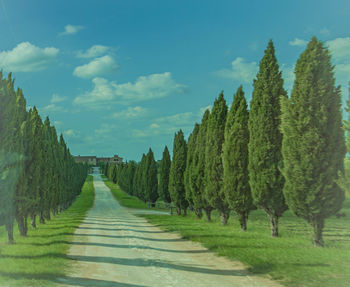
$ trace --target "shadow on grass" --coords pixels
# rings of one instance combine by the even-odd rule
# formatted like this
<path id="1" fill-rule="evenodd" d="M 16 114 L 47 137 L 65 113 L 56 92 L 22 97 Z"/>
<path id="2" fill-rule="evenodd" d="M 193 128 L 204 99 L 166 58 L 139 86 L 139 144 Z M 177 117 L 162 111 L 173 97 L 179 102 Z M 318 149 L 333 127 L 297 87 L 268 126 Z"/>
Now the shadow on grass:
<path id="1" fill-rule="evenodd" d="M 79 229 L 93 230 L 110 231 L 131 231 L 141 233 L 166 233 L 166 231 L 156 231 L 138 230 L 134 229 L 120 228 L 106 228 L 96 227 L 98 228 L 92 227 L 79 227 Z"/>
<path id="2" fill-rule="evenodd" d="M 100 247 L 117 248 L 132 248 L 143 249 L 159 251 L 163 252 L 178 253 L 189 253 L 193 254 L 202 253 L 207 253 L 211 251 L 205 250 L 178 250 L 168 249 L 156 248 L 148 246 L 138 245 L 127 245 L 111 244 L 105 243 L 83 242 L 73 242 L 61 240 L 56 240 L 58 241 L 53 241 L 46 243 L 33 243 L 27 244 L 25 245 L 40 246 L 48 246 L 58 244 L 78 245 L 87 246 L 96 246 Z"/>
<path id="3" fill-rule="evenodd" d="M 160 260 L 137 258 L 131 258 L 133 259 L 125 258 L 110 257 L 94 256 L 74 256 L 72 255 L 68 256 L 57 253 L 50 253 L 46 254 L 30 256 L 18 256 L 6 255 L 2 257 L 9 258 L 17 258 L 26 259 L 45 258 L 50 257 L 63 258 L 83 262 L 105 263 L 112 264 L 128 266 L 147 267 L 155 267 L 171 269 L 184 271 L 189 272 L 208 274 L 224 276 L 247 276 L 247 270 L 230 270 L 210 269 L 199 266 L 187 265 L 181 265 L 165 261 Z"/>
<path id="4" fill-rule="evenodd" d="M 54 283 L 64 284 L 70 286 L 96 287 L 143 287 L 146 285 L 129 284 L 120 282 L 103 280 L 97 279 L 91 279 L 87 278 L 77 277 L 64 276 L 57 278 L 57 274 L 45 273 L 36 274 L 18 273 L 8 273 L 0 271 L 0 276 L 13 280 L 23 280 L 23 279 L 31 281 L 32 280 L 43 280 L 50 281 Z"/>
<path id="5" fill-rule="evenodd" d="M 65 235 L 71 236 L 69 235 L 88 237 L 100 237 L 107 238 L 124 239 L 129 238 L 145 240 L 149 241 L 168 242 L 180 242 L 187 241 L 184 239 L 175 238 L 173 239 L 163 239 L 153 238 L 134 236 L 118 236 L 114 235 L 96 234 L 87 234 L 75 233 L 63 232 L 61 233 L 52 234 L 46 235 L 29 235 L 28 237 L 36 238 L 34 237 L 47 238 L 61 236 L 67 236 Z"/>

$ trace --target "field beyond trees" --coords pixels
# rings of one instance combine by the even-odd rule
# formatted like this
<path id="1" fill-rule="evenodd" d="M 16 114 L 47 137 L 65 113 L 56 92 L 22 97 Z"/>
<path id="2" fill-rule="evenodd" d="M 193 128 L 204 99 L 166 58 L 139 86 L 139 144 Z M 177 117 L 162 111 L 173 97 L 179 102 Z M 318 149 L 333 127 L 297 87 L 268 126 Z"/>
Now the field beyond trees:
<path id="1" fill-rule="evenodd" d="M 70 207 L 44 224 L 38 224 L 37 229 L 29 228 L 27 237 L 21 237 L 18 233 L 17 224 L 15 231 L 16 244 L 10 246 L 7 242 L 7 235 L 4 226 L 0 227 L 0 286 L 8 286 L 11 282 L 11 286 L 51 286 L 59 276 L 64 278 L 65 273 L 71 266 L 72 260 L 68 259 L 66 255 L 73 237 L 74 230 L 77 228 L 84 218 L 87 211 L 92 207 L 94 199 L 94 189 L 92 176 L 88 176 L 81 193 Z"/>
<path id="2" fill-rule="evenodd" d="M 286 211 L 280 220 L 280 238 L 271 238 L 268 221 L 264 212 L 260 210 L 255 210 L 250 213 L 247 232 L 241 231 L 236 215 L 232 214 L 227 226 L 222 226 L 218 212 L 213 214 L 212 222 L 207 222 L 205 218 L 198 220 L 193 212 L 185 216 L 142 215 L 151 223 L 167 231 L 179 232 L 183 238 L 198 242 L 210 250 L 222 256 L 226 256 L 232 260 L 238 260 L 244 263 L 253 274 L 265 275 L 279 281 L 286 286 L 338 286 L 349 286 L 350 274 L 350 198 L 346 198 L 340 213 L 346 213 L 344 217 L 337 218 L 333 216 L 327 219 L 324 232 L 325 248 L 313 248 L 311 240 L 312 228 L 303 220 L 293 215 L 291 211 Z"/>

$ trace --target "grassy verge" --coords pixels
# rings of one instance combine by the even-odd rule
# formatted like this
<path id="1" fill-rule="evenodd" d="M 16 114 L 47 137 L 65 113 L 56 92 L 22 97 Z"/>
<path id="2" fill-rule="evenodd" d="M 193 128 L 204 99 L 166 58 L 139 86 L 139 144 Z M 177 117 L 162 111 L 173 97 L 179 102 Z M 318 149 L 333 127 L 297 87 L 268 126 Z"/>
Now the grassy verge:
<path id="1" fill-rule="evenodd" d="M 0 227 L 0 286 L 49 286 L 53 285 L 57 277 L 64 277 L 65 273 L 71 266 L 72 261 L 65 256 L 67 252 L 75 230 L 84 218 L 86 212 L 92 207 L 94 198 L 94 190 L 92 176 L 88 176 L 80 195 L 70 208 L 53 218 L 45 224 L 39 224 L 37 229 L 29 228 L 27 238 L 20 237 L 17 228 L 15 231 L 15 245 L 8 245 L 4 227 Z"/>
<path id="2" fill-rule="evenodd" d="M 145 209 L 149 208 L 148 207 L 145 203 L 138 198 L 130 195 L 121 190 L 118 185 L 108 180 L 107 180 L 105 176 L 101 176 L 105 179 L 105 184 L 109 187 L 114 197 L 122 206 L 130 208 Z"/>
<path id="3" fill-rule="evenodd" d="M 226 256 L 230 259 L 240 261 L 247 265 L 250 271 L 255 274 L 263 274 L 280 281 L 287 286 L 338 286 L 349 286 L 350 278 L 350 198 L 346 198 L 342 212 L 346 212 L 346 216 L 341 218 L 332 217 L 327 220 L 324 235 L 326 248 L 314 248 L 311 241 L 312 233 L 307 223 L 295 216 L 289 211 L 284 214 L 280 221 L 280 238 L 270 238 L 269 224 L 266 215 L 260 210 L 252 211 L 248 223 L 248 230 L 244 232 L 240 231 L 238 221 L 234 214 L 230 220 L 228 226 L 221 226 L 218 215 L 214 215 L 213 222 L 208 222 L 204 219 L 198 221 L 192 213 L 188 217 L 179 216 L 141 215 L 164 230 L 179 232 L 183 238 L 199 242 L 209 249 L 222 256 Z"/>

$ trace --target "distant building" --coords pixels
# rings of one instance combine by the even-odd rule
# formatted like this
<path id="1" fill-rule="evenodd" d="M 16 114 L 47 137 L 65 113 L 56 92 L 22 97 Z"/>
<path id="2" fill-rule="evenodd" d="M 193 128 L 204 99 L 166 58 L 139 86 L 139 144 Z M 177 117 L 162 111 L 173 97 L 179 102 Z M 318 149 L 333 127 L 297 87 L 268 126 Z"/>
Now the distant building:
<path id="1" fill-rule="evenodd" d="M 87 163 L 87 164 L 96 166 L 97 164 L 97 160 L 96 156 L 82 156 L 78 155 L 80 156 L 74 156 L 75 162 L 80 163 Z"/>
<path id="2" fill-rule="evenodd" d="M 75 162 L 85 163 L 96 166 L 98 163 L 102 162 L 112 164 L 118 164 L 123 162 L 123 158 L 122 158 L 117 155 L 112 156 L 114 157 L 105 157 L 87 156 L 82 156 L 78 155 L 80 156 L 74 156 Z"/>

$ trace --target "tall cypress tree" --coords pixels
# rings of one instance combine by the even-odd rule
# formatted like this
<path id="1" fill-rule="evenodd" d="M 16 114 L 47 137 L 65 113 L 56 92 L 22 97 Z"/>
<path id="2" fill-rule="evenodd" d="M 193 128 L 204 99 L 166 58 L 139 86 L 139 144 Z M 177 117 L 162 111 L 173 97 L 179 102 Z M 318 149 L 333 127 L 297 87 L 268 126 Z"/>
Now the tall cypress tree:
<path id="1" fill-rule="evenodd" d="M 186 169 L 184 174 L 185 192 L 185 196 L 187 201 L 193 206 L 196 215 L 199 220 L 202 216 L 202 207 L 196 205 L 195 207 L 194 200 L 197 200 L 192 197 L 194 193 L 194 191 L 192 191 L 194 180 L 195 172 L 194 174 L 194 169 L 198 161 L 198 157 L 196 157 L 196 155 L 195 151 L 197 143 L 199 129 L 200 125 L 196 123 L 192 133 L 191 134 L 188 139 Z"/>
<path id="2" fill-rule="evenodd" d="M 313 241 L 315 246 L 323 246 L 322 232 L 326 218 L 336 213 L 341 208 L 344 197 L 344 193 L 336 183 L 339 172 L 343 173 L 343 163 L 345 152 L 344 134 L 342 128 L 340 87 L 335 87 L 334 73 L 328 49 L 324 47 L 314 36 L 298 60 L 295 69 L 295 80 L 290 100 L 283 97 L 282 102 L 283 115 L 282 120 L 284 165 L 283 172 L 286 180 L 284 191 L 287 203 L 296 215 L 305 219 L 313 227 Z"/>
<path id="3" fill-rule="evenodd" d="M 225 129 L 225 140 L 223 146 L 223 152 L 222 156 L 224 173 L 223 179 L 225 195 L 228 203 L 233 210 L 237 213 L 242 230 L 246 230 L 246 224 L 249 212 L 254 208 L 249 184 L 248 163 L 248 151 L 249 135 L 248 124 L 249 114 L 247 109 L 247 105 L 242 87 L 241 85 L 234 96 L 233 103 L 227 117 Z"/>
<path id="4" fill-rule="evenodd" d="M 150 147 L 149 151 L 146 156 L 145 171 L 145 200 L 149 202 L 150 203 L 155 203 L 158 197 L 158 194 L 157 190 L 158 188 L 157 183 L 158 185 L 157 170 L 156 163 L 154 159 L 154 155 L 152 150 Z"/>
<path id="5" fill-rule="evenodd" d="M 175 205 L 177 209 L 177 214 L 181 216 L 181 209 L 184 213 L 186 215 L 188 203 L 185 197 L 184 174 L 186 166 L 186 161 L 187 151 L 186 142 L 181 128 L 179 132 L 175 133 L 173 149 L 173 158 L 171 163 L 169 179 L 169 189 L 171 200 Z"/>
<path id="6" fill-rule="evenodd" d="M 163 154 L 162 159 L 160 163 L 160 174 L 158 190 L 159 195 L 162 200 L 170 204 L 171 200 L 169 192 L 169 177 L 171 161 L 169 151 L 166 145 L 163 152 Z"/>
<path id="7" fill-rule="evenodd" d="M 219 96 L 214 102 L 213 108 L 208 121 L 207 140 L 205 154 L 205 172 L 206 176 L 205 195 L 209 203 L 220 212 L 222 225 L 226 225 L 229 217 L 230 210 L 225 198 L 225 194 L 223 188 L 223 175 L 222 152 L 222 148 L 224 141 L 224 136 L 227 111 L 227 106 L 222 92 Z"/>
<path id="8" fill-rule="evenodd" d="M 205 196 L 205 163 L 206 161 L 205 152 L 207 144 L 207 138 L 208 122 L 210 114 L 210 111 L 207 109 L 203 115 L 199 130 L 198 132 L 197 143 L 195 147 L 194 163 L 192 174 L 193 177 L 191 181 L 192 186 L 191 187 L 192 195 L 191 195 L 193 203 L 195 209 L 199 209 L 202 208 L 205 212 L 208 221 L 211 221 L 211 213 L 213 208 L 208 201 Z"/>
<path id="9" fill-rule="evenodd" d="M 264 55 L 260 63 L 260 67 L 255 81 L 254 79 L 254 89 L 250 107 L 249 122 L 250 141 L 249 142 L 249 181 L 254 202 L 256 206 L 262 209 L 266 212 L 270 219 L 272 236 L 278 236 L 278 220 L 287 208 L 284 198 L 283 193 L 284 178 L 280 171 L 282 164 L 282 156 L 281 151 L 282 139 L 282 135 L 280 131 L 281 113 L 280 106 L 280 96 L 285 97 L 286 93 L 283 87 L 283 80 L 275 54 L 275 50 L 272 40 L 270 40 Z"/>

